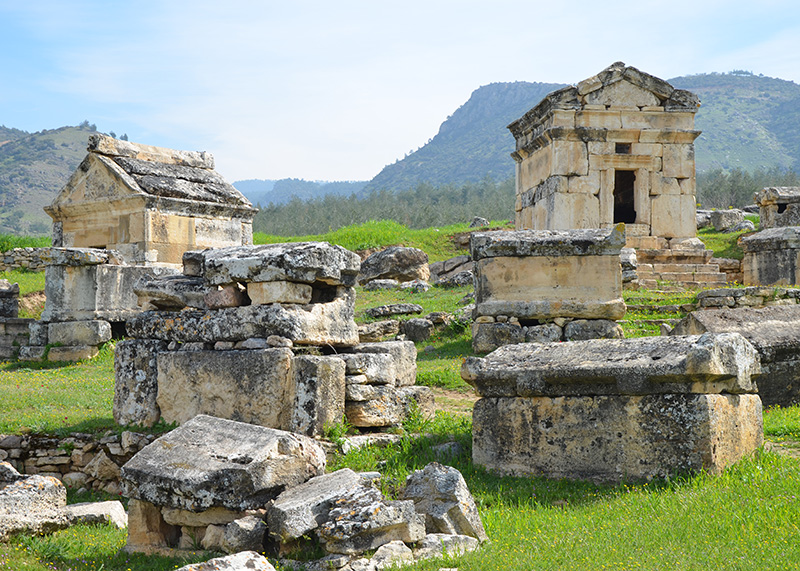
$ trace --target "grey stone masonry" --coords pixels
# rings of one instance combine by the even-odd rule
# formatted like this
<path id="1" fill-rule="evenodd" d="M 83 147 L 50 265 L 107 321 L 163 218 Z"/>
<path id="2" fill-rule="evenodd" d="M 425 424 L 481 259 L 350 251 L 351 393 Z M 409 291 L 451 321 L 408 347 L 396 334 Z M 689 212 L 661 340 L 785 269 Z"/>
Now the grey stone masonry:
<path id="1" fill-rule="evenodd" d="M 798 276 L 798 252 L 800 252 L 800 227 L 776 227 L 766 229 L 752 235 L 744 237 L 739 243 L 744 253 L 743 263 L 744 285 L 795 285 L 800 284 L 800 276 Z"/>
<path id="2" fill-rule="evenodd" d="M 800 226 L 800 187 L 768 187 L 754 194 L 754 198 L 759 207 L 760 221 L 760 227 L 764 229 L 776 227 Z"/>
<path id="3" fill-rule="evenodd" d="M 534 231 L 526 230 L 516 231 L 476 232 L 471 235 L 470 244 L 472 259 L 476 261 L 487 258 L 512 256 L 516 257 L 539 256 L 558 256 L 613 255 L 619 257 L 621 250 L 625 245 L 625 234 L 614 227 L 605 229 L 555 230 Z"/>

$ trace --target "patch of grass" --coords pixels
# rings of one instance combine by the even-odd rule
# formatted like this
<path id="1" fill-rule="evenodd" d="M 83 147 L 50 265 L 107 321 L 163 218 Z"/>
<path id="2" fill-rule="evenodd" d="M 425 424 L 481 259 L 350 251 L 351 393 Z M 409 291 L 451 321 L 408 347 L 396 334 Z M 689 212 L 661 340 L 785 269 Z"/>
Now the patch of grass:
<path id="1" fill-rule="evenodd" d="M 800 405 L 786 407 L 773 407 L 764 410 L 763 417 L 765 437 L 771 440 L 779 441 L 788 439 L 800 441 Z"/>
<path id="2" fill-rule="evenodd" d="M 23 270 L 10 271 L 0 272 L 0 279 L 5 279 L 12 283 L 18 283 L 20 287 L 20 296 L 24 296 L 34 292 L 44 291 L 45 287 L 45 272 L 31 272 Z"/>
<path id="3" fill-rule="evenodd" d="M 459 233 L 470 231 L 468 224 L 456 224 L 438 228 L 412 229 L 391 220 L 382 220 L 344 227 L 332 232 L 316 235 L 288 237 L 254 233 L 253 240 L 257 244 L 310 241 L 324 241 L 339 245 L 353 251 L 380 248 L 393 245 L 400 245 L 422 249 L 428 254 L 431 262 L 443 260 L 466 252 L 466 250 L 456 248 L 453 243 L 452 236 Z M 508 222 L 492 222 L 493 227 L 502 226 Z"/>
<path id="4" fill-rule="evenodd" d="M 423 309 L 421 317 L 433 312 L 442 312 L 453 313 L 465 306 L 459 304 L 459 300 L 472 291 L 472 287 L 447 288 L 431 287 L 427 292 L 416 292 L 410 289 L 400 290 L 388 290 L 366 291 L 362 288 L 357 288 L 355 309 L 357 322 L 367 322 L 377 320 L 363 315 L 366 309 L 388 304 L 401 303 L 412 303 L 420 305 Z M 420 315 L 411 315 L 409 316 L 398 316 L 394 318 L 406 319 Z"/>
<path id="5" fill-rule="evenodd" d="M 15 248 L 33 247 L 34 248 L 50 247 L 52 243 L 50 236 L 19 236 L 12 234 L 0 233 L 0 252 L 5 252 Z"/>

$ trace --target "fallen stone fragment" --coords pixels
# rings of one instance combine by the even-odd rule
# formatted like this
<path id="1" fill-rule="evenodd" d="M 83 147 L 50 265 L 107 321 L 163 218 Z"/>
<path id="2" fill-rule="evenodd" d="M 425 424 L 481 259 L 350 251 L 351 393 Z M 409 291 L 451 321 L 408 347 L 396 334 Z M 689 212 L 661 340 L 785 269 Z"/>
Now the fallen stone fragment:
<path id="1" fill-rule="evenodd" d="M 376 279 L 368 282 L 363 286 L 365 291 L 388 290 L 395 289 L 399 286 L 399 282 L 394 279 Z"/>
<path id="2" fill-rule="evenodd" d="M 325 467 L 325 452 L 321 446 L 307 437 L 278 430 L 222 419 L 199 415 L 145 447 L 122 467 L 122 483 L 125 494 L 131 498 L 143 500 L 162 507 L 172 507 L 195 511 L 202 511 L 218 506 L 238 511 L 261 508 L 287 487 L 295 486 L 323 472 Z"/>
<path id="3" fill-rule="evenodd" d="M 477 507 L 462 475 L 457 469 L 434 462 L 408 476 L 402 498 L 413 500 L 417 512 L 425 514 L 427 532 L 432 533 L 440 533 L 466 535 L 484 542 L 487 538 Z"/>
<path id="4" fill-rule="evenodd" d="M 414 562 L 414 556 L 412 550 L 401 541 L 396 540 L 383 545 L 377 549 L 371 560 L 375 567 L 376 571 L 380 571 L 397 565 L 410 564 Z"/>
<path id="5" fill-rule="evenodd" d="M 24 533 L 33 535 L 49 533 L 69 526 L 69 521 L 65 510 L 66 502 L 66 489 L 61 482 L 54 477 L 35 475 L 14 479 L 19 475 L 9 463 L 0 461 L 7 485 L 0 484 L 0 542 L 15 533 Z"/>
<path id="6" fill-rule="evenodd" d="M 268 528 L 273 536 L 284 542 L 299 538 L 313 530 L 326 521 L 332 504 L 336 499 L 361 486 L 361 476 L 349 469 L 343 469 L 332 473 L 318 476 L 298 486 L 284 490 L 268 508 L 267 515 Z"/>
<path id="7" fill-rule="evenodd" d="M 96 524 L 94 523 L 107 524 L 111 524 L 120 529 L 128 528 L 128 517 L 120 501 L 105 501 L 103 502 L 89 502 L 73 504 L 66 506 L 66 512 L 71 526 L 77 523 Z"/>
<path id="8" fill-rule="evenodd" d="M 225 526 L 225 531 L 222 543 L 222 547 L 224 551 L 231 554 L 244 551 L 259 551 L 263 550 L 264 539 L 267 532 L 267 526 L 261 518 L 251 515 L 231 522 Z"/>
<path id="9" fill-rule="evenodd" d="M 385 353 L 342 353 L 337 356 L 346 362 L 346 375 L 361 375 L 365 376 L 368 384 L 394 385 L 397 377 L 395 366 L 395 362 L 391 354 Z"/>
<path id="10" fill-rule="evenodd" d="M 368 309 L 364 313 L 371 318 L 386 317 L 396 315 L 421 314 L 423 310 L 422 306 L 417 304 L 405 303 L 399 303 L 395 304 L 391 304 Z"/>
<path id="11" fill-rule="evenodd" d="M 392 541 L 399 540 L 412 543 L 421 540 L 425 534 L 425 517 L 414 510 L 414 501 L 386 500 L 377 489 L 369 487 L 358 487 L 336 500 L 327 520 L 319 529 L 318 534 L 325 543 L 325 548 L 328 552 L 352 555 L 374 549 Z"/>
<path id="12" fill-rule="evenodd" d="M 386 337 L 395 336 L 399 333 L 399 321 L 395 320 L 385 320 L 357 326 L 358 330 L 359 340 L 361 343 L 380 342 Z"/>
<path id="13" fill-rule="evenodd" d="M 376 279 L 395 279 L 401 282 L 407 282 L 413 280 L 427 280 L 431 277 L 428 265 L 428 255 L 421 250 L 415 248 L 396 246 L 392 246 L 371 255 L 362 262 L 358 278 L 359 282 L 363 284 Z"/>
<path id="14" fill-rule="evenodd" d="M 422 318 L 415 318 L 402 322 L 402 330 L 408 340 L 415 342 L 419 342 L 424 341 L 430 338 L 434 330 L 434 324 L 430 320 Z"/>
<path id="15" fill-rule="evenodd" d="M 455 556 L 476 550 L 481 543 L 475 538 L 467 535 L 456 535 L 437 533 L 432 533 L 427 535 L 423 540 L 419 542 L 413 552 L 415 559 L 441 558 L 445 556 Z"/>
<path id="16" fill-rule="evenodd" d="M 175 571 L 275 571 L 275 569 L 268 561 L 265 557 L 254 551 L 245 551 L 231 555 L 212 559 L 206 562 L 193 564 L 182 567 Z"/>

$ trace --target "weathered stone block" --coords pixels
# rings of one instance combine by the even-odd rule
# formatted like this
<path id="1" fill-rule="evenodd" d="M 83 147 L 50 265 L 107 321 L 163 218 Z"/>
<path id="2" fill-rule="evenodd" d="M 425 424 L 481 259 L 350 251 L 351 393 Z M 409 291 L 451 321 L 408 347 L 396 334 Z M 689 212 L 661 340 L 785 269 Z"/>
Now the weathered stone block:
<path id="1" fill-rule="evenodd" d="M 407 386 L 414 385 L 416 381 L 416 377 L 417 367 L 416 363 L 417 351 L 413 342 L 407 341 L 384 341 L 386 342 L 364 343 L 356 346 L 354 350 L 357 353 L 376 353 L 381 354 L 388 353 L 394 360 L 396 375 L 396 382 L 397 386 Z"/>
<path id="2" fill-rule="evenodd" d="M 290 430 L 311 437 L 323 435 L 326 427 L 341 423 L 344 417 L 345 405 L 345 364 L 343 360 L 333 356 L 299 356 L 292 361 L 295 396 L 291 413 Z M 277 402 L 285 407 L 287 401 Z"/>
<path id="3" fill-rule="evenodd" d="M 41 475 L 21 476 L 8 462 L 0 462 L 0 530 L 0 541 L 6 540 L 11 534 L 22 533 L 33 535 L 49 533 L 66 527 L 70 524 L 64 508 L 66 504 L 66 488 L 55 478 Z"/>
<path id="4" fill-rule="evenodd" d="M 526 334 L 522 327 L 518 324 L 493 322 L 489 323 L 475 322 L 472 326 L 472 347 L 474 352 L 479 353 L 486 353 L 505 345 L 510 345 L 524 342 Z"/>
<path id="5" fill-rule="evenodd" d="M 298 485 L 325 471 L 325 452 L 321 446 L 307 437 L 264 427 L 199 415 L 145 447 L 122 467 L 122 485 L 127 497 L 146 501 L 164 507 L 172 507 L 198 512 L 217 506 L 237 511 L 260 508 L 286 488 Z"/>
<path id="6" fill-rule="evenodd" d="M 551 144 L 553 157 L 551 167 L 553 175 L 587 175 L 589 170 L 587 144 L 583 142 L 565 141 L 554 140 Z"/>
<path id="7" fill-rule="evenodd" d="M 54 362 L 73 362 L 92 358 L 98 355 L 99 351 L 97 347 L 92 345 L 75 345 L 71 346 L 61 346 L 51 347 L 47 355 L 47 360 Z"/>
<path id="8" fill-rule="evenodd" d="M 291 426 L 292 412 L 291 404 L 295 397 L 295 380 L 292 367 L 293 354 L 290 349 L 275 349 L 235 351 L 199 351 L 195 352 L 173 351 L 159 353 L 157 357 L 158 403 L 162 418 L 167 422 L 184 423 L 200 413 L 222 418 L 285 430 Z M 345 383 L 343 365 L 341 383 Z"/>
<path id="9" fill-rule="evenodd" d="M 677 473 L 705 471 L 717 473 L 757 449 L 763 442 L 761 402 L 757 394 L 667 394 L 634 396 L 629 395 L 513 398 L 483 398 L 476 403 L 473 414 L 473 462 L 503 474 L 528 475 L 543 475 L 549 478 L 584 479 L 613 482 L 667 477 Z"/>
<path id="10" fill-rule="evenodd" d="M 358 387 L 369 387 L 370 396 L 374 397 L 367 400 L 345 402 L 345 412 L 348 422 L 352 425 L 358 427 L 381 427 L 398 425 L 404 417 L 404 408 L 393 387 L 354 385 Z"/>
<path id="11" fill-rule="evenodd" d="M 371 255 L 362 262 L 358 279 L 360 284 L 366 283 L 375 279 L 395 279 L 401 282 L 411 281 L 416 279 L 427 281 L 430 277 L 430 270 L 428 264 L 428 257 L 426 253 L 416 248 L 392 246 Z"/>
<path id="12" fill-rule="evenodd" d="M 70 346 L 79 345 L 99 345 L 110 340 L 112 335 L 111 326 L 109 322 L 101 320 L 89 320 L 87 321 L 73 321 L 52 323 L 48 324 L 48 341 L 53 344 L 57 343 Z"/>
<path id="13" fill-rule="evenodd" d="M 251 301 L 254 305 L 261 304 L 280 303 L 307 304 L 311 302 L 312 296 L 312 287 L 307 284 L 285 281 L 273 281 L 269 282 L 249 282 L 247 285 L 247 293 Z"/>
<path id="14" fill-rule="evenodd" d="M 255 571 L 276 571 L 266 558 L 255 551 L 243 551 L 231 555 L 211 559 L 205 562 L 187 565 L 175 571 L 236 571 L 240 570 Z M 213 548 L 203 545 L 208 550 Z"/>
<path id="15" fill-rule="evenodd" d="M 115 386 L 113 410 L 114 421 L 118 424 L 127 425 L 153 426 L 161 416 L 157 403 L 158 386 L 156 354 L 167 349 L 167 342 L 155 340 L 124 340 L 117 343 L 115 351 Z"/>
<path id="16" fill-rule="evenodd" d="M 695 167 L 694 144 L 665 144 L 663 147 L 663 173 L 665 177 L 688 178 L 695 176 L 694 167 Z M 691 126 L 683 127 L 684 128 L 691 128 Z"/>
<path id="17" fill-rule="evenodd" d="M 134 284 L 134 292 L 137 297 L 139 306 L 148 309 L 171 310 L 179 310 L 185 307 L 191 307 L 199 309 L 206 309 L 206 305 L 204 300 L 205 286 L 202 278 L 176 274 L 164 276 L 144 276 Z"/>
<path id="18" fill-rule="evenodd" d="M 394 385 L 397 378 L 397 373 L 395 367 L 395 360 L 393 355 L 389 353 L 375 353 L 358 352 L 354 353 L 343 353 L 336 355 L 345 362 L 347 375 L 364 375 L 367 383 L 371 384 L 388 385 Z"/>
<path id="19" fill-rule="evenodd" d="M 504 397 L 613 395 L 618 394 L 636 395 L 678 393 L 749 393 L 757 391 L 753 378 L 760 373 L 759 359 L 755 349 L 745 338 L 735 332 L 694 336 L 656 337 L 594 340 L 544 344 L 524 344 L 501 347 L 484 358 L 468 357 L 462 366 L 461 376 L 483 396 Z"/>
<path id="20" fill-rule="evenodd" d="M 158 507 L 147 501 L 141 501 L 133 498 L 129 501 L 128 524 L 128 535 L 125 550 L 131 552 L 150 552 L 155 550 L 176 546 L 181 529 L 165 522 Z"/>
<path id="21" fill-rule="evenodd" d="M 800 265 L 800 227 L 778 227 L 767 229 L 741 239 L 740 245 L 744 251 L 744 257 L 742 265 L 745 285 L 795 285 L 799 283 L 798 272 Z"/>
<path id="22" fill-rule="evenodd" d="M 614 321 L 599 319 L 585 320 L 584 318 L 567 323 L 564 328 L 564 339 L 567 341 L 577 341 L 595 339 L 622 339 L 624 334 L 621 326 Z"/>
<path id="23" fill-rule="evenodd" d="M 684 195 L 663 194 L 652 198 L 651 205 L 651 231 L 653 235 L 671 238 L 676 237 L 693 237 L 696 233 L 696 219 L 695 215 L 696 203 L 694 196 Z"/>

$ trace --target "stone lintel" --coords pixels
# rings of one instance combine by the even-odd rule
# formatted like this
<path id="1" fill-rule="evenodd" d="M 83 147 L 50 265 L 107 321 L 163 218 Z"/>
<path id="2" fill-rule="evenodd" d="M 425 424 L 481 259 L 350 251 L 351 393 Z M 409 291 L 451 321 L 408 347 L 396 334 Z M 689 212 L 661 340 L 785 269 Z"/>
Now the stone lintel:
<path id="1" fill-rule="evenodd" d="M 695 336 L 651 337 L 631 339 L 608 339 L 541 344 L 529 343 L 501 347 L 483 358 L 468 357 L 462 366 L 461 375 L 483 396 L 502 397 L 613 395 L 631 395 L 696 393 L 753 393 L 758 390 L 752 378 L 761 373 L 760 360 L 755 348 L 739 333 Z"/>
<path id="2" fill-rule="evenodd" d="M 576 256 L 619 255 L 621 249 L 625 244 L 625 230 L 623 224 L 618 224 L 613 227 L 601 229 L 553 230 L 531 230 L 480 232 L 472 233 L 470 239 L 470 249 L 473 260 L 477 261 L 482 259 L 499 257 L 558 256 Z"/>
<path id="3" fill-rule="evenodd" d="M 800 249 L 800 227 L 777 227 L 766 229 L 752 235 L 744 237 L 740 242 L 741 247 L 745 253 L 752 253 L 773 250 Z"/>

